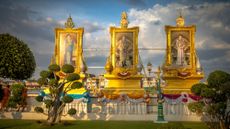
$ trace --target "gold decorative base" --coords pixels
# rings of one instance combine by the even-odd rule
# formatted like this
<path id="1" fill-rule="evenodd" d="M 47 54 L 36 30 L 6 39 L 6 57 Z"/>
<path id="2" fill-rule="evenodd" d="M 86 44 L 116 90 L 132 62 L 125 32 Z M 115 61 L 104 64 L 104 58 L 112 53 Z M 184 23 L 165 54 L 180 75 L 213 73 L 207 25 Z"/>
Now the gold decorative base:
<path id="1" fill-rule="evenodd" d="M 194 75 L 194 76 L 184 79 L 179 78 L 175 77 L 170 77 L 165 76 L 163 77 L 166 82 L 166 86 L 163 89 L 163 93 L 166 94 L 181 94 L 182 92 L 186 92 L 190 94 L 191 92 L 191 88 L 194 84 L 199 83 L 200 80 L 203 79 L 203 75 Z"/>
<path id="2" fill-rule="evenodd" d="M 127 79 L 121 79 L 116 77 L 116 76 L 109 74 L 105 74 L 104 76 L 107 80 L 108 82 L 105 87 L 102 91 L 102 92 L 106 98 L 113 99 L 119 98 L 122 94 L 125 94 L 131 98 L 136 98 L 134 99 L 141 98 L 144 96 L 144 90 L 145 89 L 141 88 L 141 80 L 143 76 L 141 75 L 136 75 Z"/>

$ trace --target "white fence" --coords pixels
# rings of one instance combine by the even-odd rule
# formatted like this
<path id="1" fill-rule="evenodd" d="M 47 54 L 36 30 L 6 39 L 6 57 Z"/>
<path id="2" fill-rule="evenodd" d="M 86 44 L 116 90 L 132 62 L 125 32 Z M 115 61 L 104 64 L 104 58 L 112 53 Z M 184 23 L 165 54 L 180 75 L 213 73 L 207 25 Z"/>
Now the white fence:
<path id="1" fill-rule="evenodd" d="M 136 103 L 128 102 L 114 103 L 114 102 L 103 104 L 99 103 L 96 98 L 92 100 L 90 104 L 88 104 L 84 102 L 74 102 L 66 105 L 66 106 L 63 113 L 66 114 L 70 108 L 74 108 L 77 110 L 77 114 L 73 116 L 62 117 L 67 120 L 74 120 L 78 119 L 85 120 L 147 120 L 147 121 L 156 119 L 157 117 L 157 104 L 155 98 L 152 98 L 152 103 L 147 105 L 146 103 Z M 200 117 L 195 114 L 190 112 L 187 107 L 187 105 L 182 103 L 173 105 L 165 103 L 164 104 L 164 109 L 165 119 L 171 121 L 200 121 Z M 46 108 L 41 104 L 43 103 L 39 103 L 33 98 L 35 97 L 28 97 L 27 101 L 28 103 L 27 108 L 26 106 L 25 111 L 20 114 L 21 115 L 20 119 L 46 119 L 47 117 L 43 115 L 34 112 L 34 107 L 39 106 Z M 13 117 L 12 113 L 14 111 L 4 113 L 8 116 L 5 118 L 14 119 L 18 119 L 18 117 Z"/>

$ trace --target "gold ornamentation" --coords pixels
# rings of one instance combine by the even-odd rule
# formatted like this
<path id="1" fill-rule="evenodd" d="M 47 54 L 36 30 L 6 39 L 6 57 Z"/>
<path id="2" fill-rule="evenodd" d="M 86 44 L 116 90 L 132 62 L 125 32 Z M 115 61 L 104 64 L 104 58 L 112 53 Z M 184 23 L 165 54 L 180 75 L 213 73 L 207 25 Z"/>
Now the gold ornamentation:
<path id="1" fill-rule="evenodd" d="M 83 56 L 79 56 L 81 57 L 80 66 L 80 71 L 81 73 L 85 73 L 87 71 L 87 67 L 85 62 L 83 58 Z"/>
<path id="2" fill-rule="evenodd" d="M 79 73 L 78 74 L 87 70 L 87 67 L 84 60 L 83 55 L 82 43 L 83 41 L 84 28 L 73 28 L 74 26 L 71 16 L 70 16 L 65 24 L 65 27 L 67 28 L 55 28 L 55 50 L 54 55 L 55 59 L 55 63 L 59 65 L 63 65 L 64 56 L 63 55 L 66 42 L 65 41 L 66 36 L 68 35 L 72 36 L 73 43 L 74 45 L 72 53 L 72 62 L 75 68 L 75 73 Z M 81 76 L 83 77 L 84 75 L 82 74 Z"/>
<path id="3" fill-rule="evenodd" d="M 65 27 L 68 28 L 74 28 L 75 26 L 72 20 L 71 16 L 69 16 L 67 20 L 67 22 L 65 22 Z"/>
<path id="4" fill-rule="evenodd" d="M 113 69 L 113 66 L 112 65 L 110 55 L 107 59 L 105 67 L 106 72 L 111 73 Z"/>
<path id="5" fill-rule="evenodd" d="M 122 12 L 120 24 L 121 24 L 121 28 L 127 28 L 129 23 L 128 19 L 127 14 L 126 12 Z"/>
<path id="6" fill-rule="evenodd" d="M 182 15 L 182 11 L 180 9 L 180 12 L 178 13 L 180 13 L 178 18 L 176 20 L 176 25 L 179 27 L 183 27 L 185 23 L 185 21 Z"/>
<path id="7" fill-rule="evenodd" d="M 142 98 L 144 94 L 144 90 L 141 86 L 141 80 L 144 76 L 140 74 L 137 74 L 138 70 L 138 37 L 139 27 L 136 27 L 128 28 L 128 23 L 127 16 L 126 12 L 123 12 L 122 15 L 121 24 L 121 28 L 111 27 L 110 28 L 111 40 L 111 44 L 110 55 L 107 60 L 105 67 L 105 68 L 107 72 L 104 76 L 106 78 L 107 82 L 104 89 L 102 91 L 105 97 L 110 99 L 114 99 L 118 98 L 121 94 L 125 94 L 131 98 Z"/>
<path id="8" fill-rule="evenodd" d="M 112 73 L 114 75 L 118 78 L 122 79 L 126 79 L 131 77 L 132 76 L 136 75 L 137 74 L 137 70 L 132 69 L 120 68 L 115 68 Z"/>
<path id="9" fill-rule="evenodd" d="M 196 52 L 195 47 L 195 35 L 196 27 L 195 25 L 189 26 L 184 26 L 184 19 L 180 13 L 179 19 L 178 17 L 177 20 L 177 25 L 175 26 L 165 26 L 165 30 L 167 35 L 166 38 L 167 44 L 166 57 L 162 67 L 163 72 L 163 76 L 162 76 L 165 81 L 167 85 L 164 89 L 163 88 L 164 93 L 175 94 L 182 93 L 180 92 L 186 91 L 190 93 L 190 90 L 193 84 L 197 83 L 204 77 L 204 73 L 198 74 L 197 71 L 197 67 L 201 67 L 196 63 L 200 63 L 196 60 L 198 58 L 195 52 Z M 177 53 L 179 51 L 175 48 L 175 44 L 177 40 L 178 40 L 180 36 L 185 39 L 180 43 L 182 43 L 187 46 L 181 53 L 184 55 L 182 56 Z M 182 60 L 187 63 L 178 63 L 176 62 L 178 57 L 184 57 L 180 60 Z"/>

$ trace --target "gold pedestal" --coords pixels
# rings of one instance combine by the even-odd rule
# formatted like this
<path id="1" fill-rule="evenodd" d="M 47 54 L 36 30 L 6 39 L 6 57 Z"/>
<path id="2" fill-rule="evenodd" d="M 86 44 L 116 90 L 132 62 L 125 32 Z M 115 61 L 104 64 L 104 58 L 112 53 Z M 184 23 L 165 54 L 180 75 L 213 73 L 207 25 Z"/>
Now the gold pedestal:
<path id="1" fill-rule="evenodd" d="M 162 67 L 163 71 L 163 78 L 166 82 L 166 86 L 162 89 L 165 94 L 180 94 L 183 92 L 191 93 L 191 87 L 202 79 L 204 78 L 204 73 L 201 66 L 195 47 L 195 35 L 196 27 L 195 25 L 187 26 L 184 25 L 185 21 L 183 17 L 180 15 L 176 20 L 176 26 L 171 26 L 169 25 L 165 26 L 166 38 L 167 43 L 166 46 L 166 54 L 164 63 Z"/>
<path id="2" fill-rule="evenodd" d="M 169 77 L 165 76 L 163 77 L 166 82 L 167 85 L 163 88 L 163 93 L 166 94 L 181 94 L 182 92 L 186 92 L 190 94 L 191 92 L 191 88 L 194 84 L 199 83 L 200 80 L 203 79 L 203 74 L 201 75 L 195 75 L 191 77 L 185 79 L 174 77 Z"/>
<path id="3" fill-rule="evenodd" d="M 125 94 L 131 98 L 136 98 L 134 99 L 140 98 L 144 96 L 144 90 L 145 89 L 141 88 L 141 80 L 143 77 L 143 75 L 136 75 L 131 77 L 127 79 L 121 79 L 116 77 L 116 76 L 109 74 L 105 74 L 104 76 L 107 80 L 108 82 L 104 89 L 103 88 L 102 92 L 106 98 L 113 99 L 115 99 L 119 97 L 124 94 Z"/>

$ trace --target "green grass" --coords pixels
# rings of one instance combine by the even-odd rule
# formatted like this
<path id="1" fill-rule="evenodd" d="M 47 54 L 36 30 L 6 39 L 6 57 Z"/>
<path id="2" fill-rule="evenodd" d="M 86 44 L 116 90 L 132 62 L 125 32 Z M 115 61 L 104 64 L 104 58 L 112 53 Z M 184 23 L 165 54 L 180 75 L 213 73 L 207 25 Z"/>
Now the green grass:
<path id="1" fill-rule="evenodd" d="M 154 123 L 151 121 L 68 121 L 69 125 L 59 124 L 60 125 L 55 125 L 50 127 L 45 125 L 39 124 L 35 121 L 25 120 L 11 120 L 3 119 L 1 120 L 0 121 L 0 129 L 208 129 L 205 125 L 204 123 L 198 122 L 171 122 L 167 124 L 158 124 Z"/>

